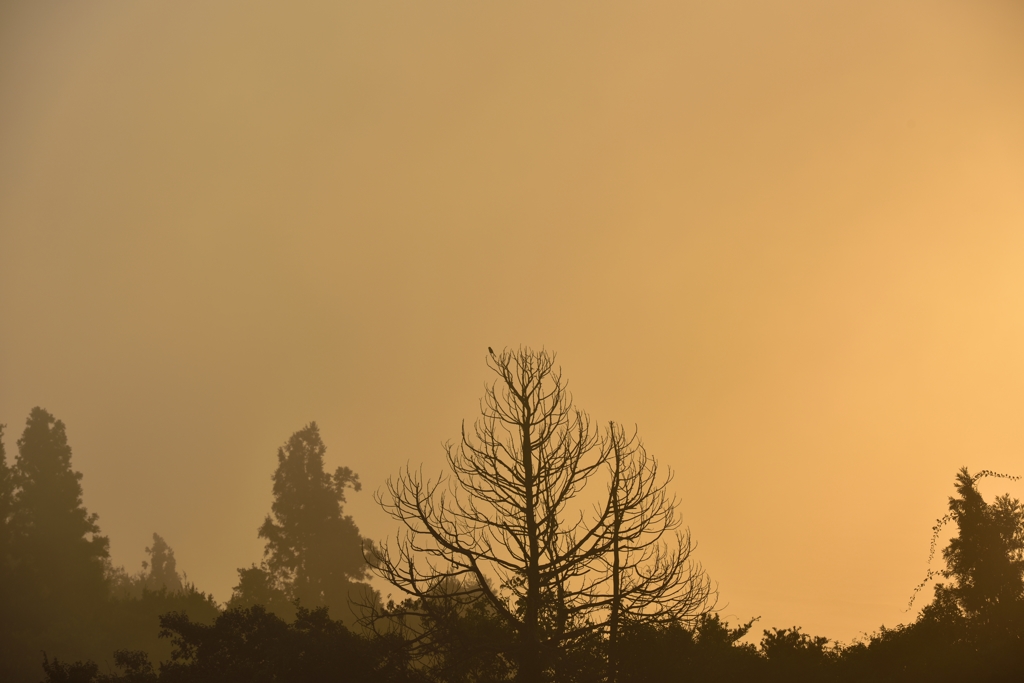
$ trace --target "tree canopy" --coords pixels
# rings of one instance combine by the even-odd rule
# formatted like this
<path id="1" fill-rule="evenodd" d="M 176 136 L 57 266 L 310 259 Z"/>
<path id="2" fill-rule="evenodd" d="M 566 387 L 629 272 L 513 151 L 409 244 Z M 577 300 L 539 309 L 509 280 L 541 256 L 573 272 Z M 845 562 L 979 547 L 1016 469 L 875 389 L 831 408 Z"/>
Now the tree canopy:
<path id="1" fill-rule="evenodd" d="M 262 604 L 290 616 L 295 610 L 288 604 L 297 601 L 308 610 L 327 606 L 335 617 L 353 625 L 357 616 L 351 608 L 351 601 L 365 601 L 372 592 L 365 582 L 369 569 L 363 554 L 363 546 L 369 542 L 362 538 L 352 517 L 343 513 L 347 490 L 358 491 L 362 488 L 358 476 L 348 467 L 337 467 L 332 474 L 324 470 L 325 446 L 316 423 L 312 422 L 293 434 L 277 453 L 278 465 L 273 477 L 274 503 L 258 533 L 265 541 L 264 566 L 239 570 L 239 581 L 232 604 L 239 606 Z"/>

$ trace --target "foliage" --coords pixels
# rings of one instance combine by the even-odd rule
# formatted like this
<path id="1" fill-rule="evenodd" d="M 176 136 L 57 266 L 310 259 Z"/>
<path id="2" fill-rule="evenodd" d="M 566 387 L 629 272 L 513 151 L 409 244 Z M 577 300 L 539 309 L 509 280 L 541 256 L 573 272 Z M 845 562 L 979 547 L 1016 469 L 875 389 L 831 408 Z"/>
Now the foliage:
<path id="1" fill-rule="evenodd" d="M 956 485 L 957 496 L 949 499 L 950 515 L 957 525 L 959 531 L 942 553 L 947 567 L 941 573 L 943 577 L 955 581 L 951 586 L 941 585 L 938 591 L 948 591 L 966 618 L 987 622 L 1000 619 L 1007 608 L 1020 600 L 1024 586 L 1024 513 L 1019 501 L 1006 495 L 998 497 L 993 504 L 986 504 L 976 486 L 978 476 L 972 477 L 965 467 L 957 474 Z"/>
<path id="2" fill-rule="evenodd" d="M 369 641 L 349 631 L 341 622 L 330 619 L 324 607 L 311 611 L 300 607 L 291 625 L 258 605 L 250 608 L 229 610 L 219 616 L 212 625 L 197 624 L 183 614 L 173 613 L 161 618 L 163 634 L 171 639 L 174 649 L 172 660 L 161 667 L 160 680 L 169 682 L 210 683 L 273 681 L 277 682 L 356 681 L 369 683 L 375 681 L 410 681 L 415 679 L 408 671 L 400 649 L 386 639 Z"/>
<path id="3" fill-rule="evenodd" d="M 365 542 L 351 516 L 343 513 L 347 490 L 360 491 L 359 477 L 347 467 L 338 467 L 332 475 L 324 471 L 325 447 L 315 421 L 293 434 L 285 445 L 278 449 L 278 466 L 274 474 L 272 511 L 259 529 L 259 537 L 266 539 L 264 566 L 239 570 L 239 582 L 229 605 L 238 607 L 263 604 L 282 616 L 291 617 L 294 610 L 284 604 L 297 601 L 307 608 L 329 607 L 335 615 L 353 625 L 357 617 L 350 606 L 352 600 L 374 602 L 375 596 L 365 580 L 369 570 L 362 551 Z"/>
<path id="4" fill-rule="evenodd" d="M 841 650 L 835 647 L 831 647 L 827 638 L 811 636 L 801 631 L 800 626 L 786 629 L 773 628 L 765 631 L 759 647 L 766 661 L 769 680 L 785 681 L 794 680 L 820 680 L 825 679 L 841 657 Z"/>
<path id="5" fill-rule="evenodd" d="M 963 467 L 955 478 L 955 495 L 949 498 L 949 513 L 938 521 L 933 531 L 933 553 L 940 530 L 947 524 L 954 523 L 958 531 L 942 552 L 945 568 L 928 574 L 947 580 L 934 585 L 934 600 L 923 608 L 914 623 L 893 629 L 882 628 L 864 646 L 848 649 L 843 663 L 850 671 L 869 672 L 875 680 L 1017 680 L 1024 676 L 1024 600 L 1022 593 L 1024 520 L 1020 502 L 1004 494 L 988 504 L 977 489 L 977 481 L 988 477 L 1016 479 L 986 470 L 973 475 Z"/>
<path id="6" fill-rule="evenodd" d="M 94 626 L 108 596 L 105 569 L 108 559 L 108 539 L 100 535 L 96 514 L 89 514 L 82 502 L 81 473 L 72 470 L 71 453 L 64 424 L 38 406 L 31 411 L 20 439 L 13 468 L 0 471 L 4 489 L 0 497 L 7 510 L 4 528 L 3 582 L 0 586 L 0 603 L 4 608 L 0 614 L 0 678 L 11 680 L 23 679 L 39 668 L 36 652 L 58 648 L 72 657 L 83 657 L 94 651 L 101 634 Z"/>
<path id="7" fill-rule="evenodd" d="M 747 641 L 754 620 L 733 628 L 709 610 L 710 582 L 690 557 L 692 546 L 667 492 L 668 482 L 635 434 L 631 438 L 615 423 L 599 435 L 572 402 L 549 354 L 523 351 L 491 355 L 491 367 L 499 377 L 487 392 L 475 430 L 447 448 L 451 478 L 432 482 L 408 470 L 389 484 L 386 506 L 407 528 L 391 547 L 366 545 L 342 507 L 348 489 L 358 490 L 358 478 L 344 467 L 329 475 L 323 471 L 324 446 L 314 423 L 296 433 L 278 453 L 274 505 L 259 533 L 268 542 L 265 563 L 239 571 L 239 585 L 226 612 L 179 573 L 172 548 L 156 533 L 140 572 L 111 567 L 98 525 L 82 504 L 81 475 L 73 470 L 64 425 L 39 407 L 30 414 L 12 467 L 6 460 L 0 425 L 0 680 L 23 683 L 137 683 L 227 681 L 382 681 L 398 683 L 506 683 L 515 680 L 575 683 L 764 682 L 1008 681 L 1024 679 L 1024 505 L 1005 494 L 988 503 L 977 488 L 979 479 L 1007 475 L 959 470 L 947 514 L 936 523 L 932 547 L 947 524 L 956 524 L 956 533 L 943 550 L 932 599 L 911 624 L 885 628 L 846 648 L 796 627 L 766 629 L 757 647 Z M 380 572 L 408 594 L 405 600 L 373 606 L 373 634 L 353 632 L 327 609 L 367 576 L 361 546 Z M 594 509 L 570 505 L 594 477 L 607 484 Z"/>
<path id="8" fill-rule="evenodd" d="M 743 681 L 756 680 L 763 672 L 763 660 L 752 645 L 740 642 L 750 631 L 754 621 L 732 628 L 716 614 L 704 614 L 691 627 L 681 622 L 667 623 L 627 621 L 624 626 L 620 648 L 620 665 L 618 676 L 620 683 L 667 683 L 679 681 Z"/>
<path id="9" fill-rule="evenodd" d="M 288 621 L 293 620 L 297 612 L 295 605 L 286 589 L 273 573 L 265 568 L 254 565 L 248 568 L 238 569 L 239 581 L 228 604 L 228 608 L 246 608 L 258 605 L 262 606 L 270 612 Z"/>
<path id="10" fill-rule="evenodd" d="M 150 559 L 143 561 L 141 570 L 134 574 L 130 574 L 120 567 L 108 567 L 107 574 L 111 595 L 116 598 L 141 598 L 144 591 L 154 592 L 166 591 L 172 594 L 185 592 L 185 581 L 177 571 L 177 565 L 173 550 L 159 534 L 153 533 L 153 545 L 144 549 Z"/>
<path id="11" fill-rule="evenodd" d="M 221 609 L 209 594 L 197 590 L 193 584 L 186 584 L 182 590 L 173 592 L 163 588 L 155 590 L 144 589 L 138 597 L 111 599 L 104 613 L 101 625 L 106 635 L 104 642 L 104 655 L 116 649 L 128 650 L 142 653 L 153 665 L 170 658 L 172 648 L 169 640 L 160 637 L 160 619 L 162 615 L 173 612 L 186 615 L 196 623 L 211 624 L 221 613 Z M 101 660 L 106 661 L 106 655 Z"/>

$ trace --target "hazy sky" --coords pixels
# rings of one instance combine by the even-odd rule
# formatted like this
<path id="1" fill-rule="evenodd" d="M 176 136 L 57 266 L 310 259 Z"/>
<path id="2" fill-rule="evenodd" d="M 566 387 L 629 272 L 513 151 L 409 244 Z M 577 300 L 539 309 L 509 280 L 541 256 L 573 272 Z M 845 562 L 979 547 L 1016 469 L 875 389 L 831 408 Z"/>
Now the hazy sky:
<path id="1" fill-rule="evenodd" d="M 524 344 L 556 350 L 577 402 L 597 420 L 636 424 L 650 451 L 678 472 L 673 487 L 728 616 L 840 639 L 915 618 L 902 610 L 925 572 L 931 525 L 943 513 L 957 467 L 1024 472 L 1024 5 L 1019 2 L 394 3 L 35 0 L 0 7 L 0 414 L 10 455 L 30 408 L 40 404 L 65 421 L 89 510 L 98 513 L 115 562 L 136 570 L 154 530 L 166 538 L 190 580 L 224 601 L 240 568 L 262 558 L 256 530 L 269 510 L 276 448 L 311 419 L 321 424 L 330 466 L 349 465 L 365 484 L 347 506 L 365 535 L 377 539 L 395 530 L 370 494 L 407 462 L 440 472 L 444 442 L 475 416 L 485 380 L 485 348 Z M 982 491 L 1024 496 L 1024 484 L 990 483 Z"/>

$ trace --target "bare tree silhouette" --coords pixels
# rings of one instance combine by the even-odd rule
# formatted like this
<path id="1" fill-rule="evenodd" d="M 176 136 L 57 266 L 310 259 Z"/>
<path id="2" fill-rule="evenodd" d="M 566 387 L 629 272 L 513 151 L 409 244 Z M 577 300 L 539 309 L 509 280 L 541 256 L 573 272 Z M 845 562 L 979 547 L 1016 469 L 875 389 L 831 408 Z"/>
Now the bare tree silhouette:
<path id="1" fill-rule="evenodd" d="M 378 501 L 404 528 L 390 543 L 381 543 L 368 557 L 379 574 L 410 597 L 375 616 L 379 628 L 399 628 L 425 651 L 440 647 L 444 622 L 483 605 L 511 633 L 515 646 L 509 649 L 519 681 L 535 683 L 559 667 L 559 649 L 604 629 L 614 642 L 624 618 L 654 623 L 690 619 L 708 612 L 712 591 L 703 570 L 691 560 L 692 544 L 675 513 L 676 500 L 665 492 L 671 477 L 659 478 L 657 465 L 636 437 L 627 438 L 623 429 L 612 423 L 603 436 L 593 427 L 586 413 L 575 407 L 552 353 L 521 349 L 488 355 L 487 364 L 497 377 L 485 390 L 480 415 L 471 432 L 463 425 L 461 439 L 445 445 L 449 474 L 433 480 L 408 467 L 377 496 Z M 603 493 L 580 495 L 595 476 L 608 485 Z M 609 671 L 614 675 L 614 653 Z"/>
<path id="2" fill-rule="evenodd" d="M 710 613 L 714 605 L 714 593 L 709 579 L 699 563 L 692 560 L 693 544 L 689 533 L 676 513 L 677 499 L 668 493 L 667 487 L 672 480 L 672 471 L 660 478 L 657 460 L 649 455 L 636 432 L 629 436 L 622 426 L 610 422 L 606 436 L 611 455 L 612 479 L 609 488 L 611 515 L 605 531 L 609 547 L 604 559 L 606 570 L 605 580 L 595 585 L 591 597 L 593 606 L 607 605 L 608 663 L 608 682 L 613 683 L 617 677 L 619 661 L 619 635 L 624 621 L 657 624 L 681 622 L 692 626 L 703 615 Z"/>
<path id="3" fill-rule="evenodd" d="M 450 475 L 432 480 L 409 468 L 387 483 L 387 495 L 378 495 L 379 502 L 405 529 L 391 543 L 382 543 L 371 560 L 382 576 L 413 599 L 425 618 L 437 617 L 439 610 L 483 601 L 514 632 L 518 681 L 540 681 L 546 660 L 572 633 L 565 628 L 570 616 L 587 610 L 587 581 L 571 586 L 569 579 L 583 576 L 606 549 L 607 506 L 590 517 L 569 505 L 591 476 L 606 464 L 609 456 L 587 414 L 575 407 L 550 352 L 521 349 L 489 355 L 486 363 L 498 377 L 481 400 L 481 416 L 470 433 L 464 426 L 459 442 L 445 444 Z M 549 619 L 554 602 L 558 618 Z"/>

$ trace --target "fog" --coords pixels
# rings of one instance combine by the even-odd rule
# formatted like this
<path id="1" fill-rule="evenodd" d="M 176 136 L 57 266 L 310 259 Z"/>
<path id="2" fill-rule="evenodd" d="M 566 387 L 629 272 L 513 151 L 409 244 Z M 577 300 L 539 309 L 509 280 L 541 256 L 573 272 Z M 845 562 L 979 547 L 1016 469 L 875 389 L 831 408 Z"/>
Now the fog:
<path id="1" fill-rule="evenodd" d="M 945 509 L 957 467 L 1024 473 L 1024 7 L 1015 2 L 651 3 L 640 8 L 611 3 L 211 3 L 176 2 L 9 2 L 0 11 L 0 408 L 9 454 L 32 406 L 43 406 L 66 423 L 87 506 L 110 539 L 113 563 L 136 569 L 155 530 L 172 546 L 188 581 L 226 601 L 241 568 L 260 561 L 277 448 L 312 419 L 320 425 L 330 467 L 351 466 L 364 485 L 345 506 L 364 536 L 380 539 L 396 530 L 371 495 L 405 464 L 440 472 L 444 443 L 478 414 L 488 346 L 555 350 L 576 402 L 597 422 L 635 424 L 650 453 L 677 472 L 672 487 L 727 617 L 803 629 L 841 640 L 915 618 L 906 602 L 926 572 L 931 527 Z M 1024 483 L 983 482 L 985 492 L 1024 494 Z"/>

